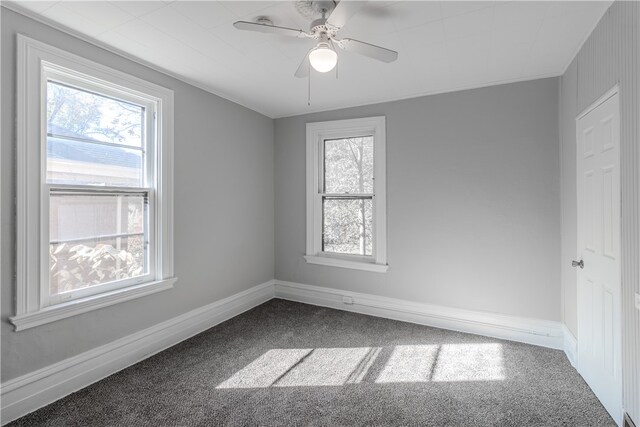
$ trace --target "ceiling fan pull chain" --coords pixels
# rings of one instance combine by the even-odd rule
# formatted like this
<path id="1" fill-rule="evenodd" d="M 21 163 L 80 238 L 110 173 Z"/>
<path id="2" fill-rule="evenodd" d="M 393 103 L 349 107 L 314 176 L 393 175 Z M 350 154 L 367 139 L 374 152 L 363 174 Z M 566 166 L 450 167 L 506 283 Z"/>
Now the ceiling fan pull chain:
<path id="1" fill-rule="evenodd" d="M 335 45 L 334 44 L 333 39 L 330 38 L 329 41 L 333 50 L 336 51 Z M 339 65 L 337 61 L 336 63 L 335 69 L 336 73 L 336 81 L 338 78 L 338 67 Z"/>
<path id="2" fill-rule="evenodd" d="M 311 98 L 311 77 L 312 73 L 310 70 L 308 78 L 308 106 L 312 105 L 311 104 L 310 102 Z"/>

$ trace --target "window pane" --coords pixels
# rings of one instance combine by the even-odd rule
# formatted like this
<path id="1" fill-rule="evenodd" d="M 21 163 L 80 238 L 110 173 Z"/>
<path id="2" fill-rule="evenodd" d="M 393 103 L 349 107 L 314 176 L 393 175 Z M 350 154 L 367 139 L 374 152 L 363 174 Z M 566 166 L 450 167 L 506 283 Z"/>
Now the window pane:
<path id="1" fill-rule="evenodd" d="M 356 198 L 350 199 L 325 197 L 323 201 L 323 251 L 327 252 L 345 254 L 364 255 L 368 256 L 372 255 L 372 209 L 373 203 L 371 198 Z"/>
<path id="2" fill-rule="evenodd" d="M 144 108 L 136 105 L 50 81 L 47 81 L 47 132 L 57 136 L 77 138 L 120 144 L 142 148 Z"/>
<path id="3" fill-rule="evenodd" d="M 365 136 L 365 137 L 325 140 L 324 145 L 324 189 L 326 193 L 373 193 L 373 136 Z"/>
<path id="4" fill-rule="evenodd" d="M 47 182 L 54 184 L 93 185 L 140 187 L 144 186 L 143 163 L 143 153 L 139 150 L 126 149 L 122 147 L 87 143 L 87 142 L 51 137 L 47 137 Z"/>
<path id="5" fill-rule="evenodd" d="M 145 222 L 147 218 L 145 212 L 146 195 L 122 195 L 114 194 L 94 195 L 59 193 L 53 192 L 50 198 L 50 289 L 52 296 L 61 292 L 143 275 L 146 271 L 145 240 Z"/>
<path id="6" fill-rule="evenodd" d="M 81 184 L 119 186 L 144 186 L 144 121 L 145 111 L 143 107 L 49 81 L 47 85 L 47 182 L 52 183 Z"/>
<path id="7" fill-rule="evenodd" d="M 50 199 L 50 241 L 65 241 L 92 238 L 98 236 L 133 233 L 143 233 L 145 217 L 144 211 L 145 196 L 137 194 L 132 195 L 120 194 L 77 194 L 52 192 Z"/>

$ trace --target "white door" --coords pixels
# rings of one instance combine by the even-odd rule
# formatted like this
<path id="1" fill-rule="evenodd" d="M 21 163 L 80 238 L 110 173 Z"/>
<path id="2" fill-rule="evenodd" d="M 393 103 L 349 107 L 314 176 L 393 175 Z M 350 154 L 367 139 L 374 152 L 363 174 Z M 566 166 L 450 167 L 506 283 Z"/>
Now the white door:
<path id="1" fill-rule="evenodd" d="M 584 265 L 578 265 L 578 370 L 619 426 L 622 420 L 621 328 L 621 306 L 620 221 L 621 209 L 619 121 L 619 95 L 614 91 L 602 99 L 577 119 L 578 223 L 578 253 Z"/>

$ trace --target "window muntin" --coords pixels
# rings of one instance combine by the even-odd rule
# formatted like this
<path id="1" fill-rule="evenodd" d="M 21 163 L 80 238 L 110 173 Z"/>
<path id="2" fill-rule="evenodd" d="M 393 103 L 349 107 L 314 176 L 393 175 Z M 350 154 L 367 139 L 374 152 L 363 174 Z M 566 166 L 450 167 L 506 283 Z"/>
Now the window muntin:
<path id="1" fill-rule="evenodd" d="M 42 275 L 41 294 L 41 306 L 47 306 L 153 280 L 155 256 L 154 213 L 155 164 L 153 156 L 155 152 L 155 103 L 148 99 L 141 99 L 128 95 L 126 89 L 110 84 L 102 86 L 84 81 L 76 75 L 68 75 L 58 70 L 50 71 L 45 67 L 43 75 L 46 89 L 44 100 L 46 112 L 46 156 L 43 189 L 48 198 L 43 215 L 48 215 L 48 221 L 43 217 L 43 237 L 48 238 L 48 245 L 43 245 L 43 260 L 47 258 L 48 275 Z"/>

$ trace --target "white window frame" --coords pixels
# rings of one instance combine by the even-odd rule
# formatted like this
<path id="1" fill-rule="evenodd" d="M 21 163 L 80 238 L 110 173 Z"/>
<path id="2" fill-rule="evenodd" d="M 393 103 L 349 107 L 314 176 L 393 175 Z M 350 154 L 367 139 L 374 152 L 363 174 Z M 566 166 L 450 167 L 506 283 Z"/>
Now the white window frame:
<path id="1" fill-rule="evenodd" d="M 175 282 L 173 263 L 173 91 L 134 77 L 19 34 L 17 40 L 17 244 L 16 315 L 9 318 L 17 331 L 33 327 L 172 288 Z M 97 187 L 96 191 L 140 192 L 147 191 L 151 202 L 148 216 L 150 242 L 148 275 L 98 286 L 100 294 L 90 288 L 75 291 L 72 299 L 65 301 L 55 297 L 49 297 L 48 287 L 49 275 L 49 213 L 48 204 L 51 185 L 46 184 L 46 95 L 48 79 L 75 85 L 83 89 L 113 96 L 148 108 L 146 127 L 155 140 L 152 164 L 147 181 L 154 183 L 151 189 Z"/>
<path id="2" fill-rule="evenodd" d="M 306 210 L 307 208 L 306 251 L 306 263 L 383 273 L 387 271 L 386 222 L 386 139 L 385 116 L 309 123 L 306 124 L 307 193 Z M 363 256 L 322 252 L 322 200 L 323 146 L 325 140 L 346 138 L 372 135 L 374 140 L 374 172 L 373 207 L 373 256 Z"/>

